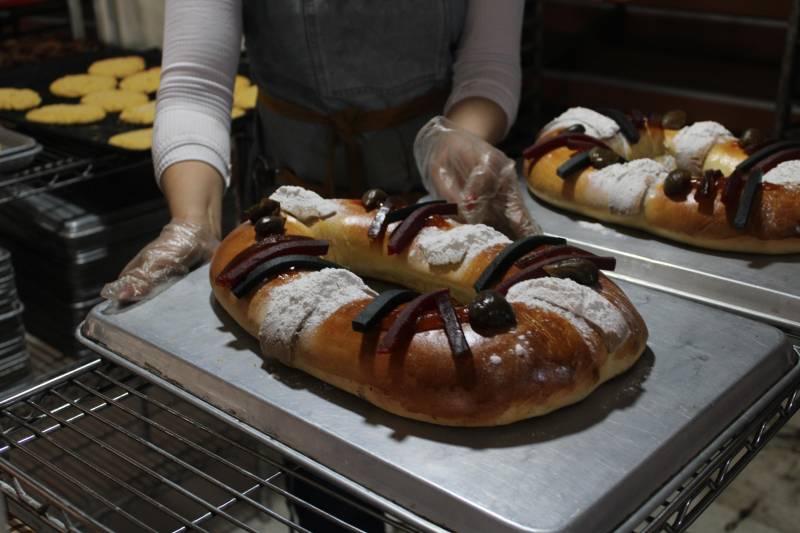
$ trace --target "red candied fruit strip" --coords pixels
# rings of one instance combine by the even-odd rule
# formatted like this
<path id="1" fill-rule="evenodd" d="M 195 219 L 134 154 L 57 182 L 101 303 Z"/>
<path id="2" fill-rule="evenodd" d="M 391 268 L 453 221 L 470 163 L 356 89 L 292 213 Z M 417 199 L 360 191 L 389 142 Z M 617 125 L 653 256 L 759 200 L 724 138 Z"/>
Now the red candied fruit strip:
<path id="1" fill-rule="evenodd" d="M 523 152 L 524 157 L 529 160 L 531 166 L 535 165 L 539 159 L 551 151 L 564 146 L 578 147 L 582 144 L 581 149 L 588 147 L 596 147 L 609 149 L 607 145 L 601 141 L 593 137 L 583 134 L 562 134 L 542 142 L 535 144 L 528 148 Z"/>
<path id="2" fill-rule="evenodd" d="M 543 277 L 548 275 L 543 268 L 548 265 L 568 259 L 578 258 L 585 259 L 593 263 L 601 270 L 614 270 L 616 263 L 616 259 L 612 257 L 598 256 L 577 256 L 573 254 L 565 254 L 541 260 L 527 267 L 511 277 L 496 286 L 494 289 L 504 295 L 514 285 L 523 281 Z"/>
<path id="3" fill-rule="evenodd" d="M 312 255 L 325 255 L 328 250 L 328 242 L 323 240 L 312 240 L 308 237 L 292 236 L 292 239 L 274 240 L 266 245 L 262 240 L 239 253 L 223 270 L 216 278 L 218 284 L 227 287 L 233 287 L 248 275 L 254 268 L 268 260 L 285 255 L 297 254 Z"/>
<path id="4" fill-rule="evenodd" d="M 444 330 L 450 346 L 452 355 L 459 357 L 470 355 L 471 351 L 468 344 L 460 322 L 448 293 L 440 293 L 437 299 L 437 303 L 438 311 L 444 325 Z"/>
<path id="5" fill-rule="evenodd" d="M 415 332 L 417 320 L 424 312 L 436 308 L 438 303 L 438 299 L 442 294 L 449 295 L 449 289 L 441 289 L 441 290 L 430 292 L 419 296 L 403 307 L 390 327 L 380 340 L 376 349 L 378 354 L 390 354 L 399 347 L 408 342 Z"/>
<path id="6" fill-rule="evenodd" d="M 407 247 L 422 228 L 427 218 L 432 215 L 455 215 L 459 212 L 456 204 L 448 203 L 437 203 L 435 204 L 427 205 L 416 210 L 403 220 L 403 221 L 392 233 L 387 246 L 389 255 L 393 255 L 401 252 Z"/>
<path id="7" fill-rule="evenodd" d="M 568 254 L 572 254 L 576 256 L 592 256 L 596 254 L 568 245 L 557 245 L 545 250 L 541 250 L 524 256 L 517 260 L 515 264 L 518 268 L 524 268 L 534 263 L 547 258 Z"/>

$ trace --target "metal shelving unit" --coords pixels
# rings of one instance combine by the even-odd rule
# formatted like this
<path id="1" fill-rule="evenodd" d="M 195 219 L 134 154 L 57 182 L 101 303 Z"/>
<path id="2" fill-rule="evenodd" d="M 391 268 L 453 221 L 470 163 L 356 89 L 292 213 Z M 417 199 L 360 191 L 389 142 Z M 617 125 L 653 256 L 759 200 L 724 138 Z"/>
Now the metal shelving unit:
<path id="1" fill-rule="evenodd" d="M 297 489 L 297 480 L 308 482 L 333 498 L 341 509 L 356 509 L 394 531 L 439 530 L 418 516 L 413 526 L 407 519 L 365 507 L 341 491 L 312 480 L 269 442 L 260 441 L 122 367 L 98 358 L 87 360 L 58 375 L 0 402 L 0 485 L 10 512 L 38 531 L 112 531 L 125 530 L 160 531 L 217 531 L 233 529 L 255 531 L 315 531 L 302 526 L 297 513 L 298 508 L 343 531 L 364 531 L 358 526 L 314 506 Z M 644 533 L 684 531 L 800 408 L 800 379 L 785 383 L 780 395 L 745 414 L 743 423 L 718 436 L 718 447 L 707 457 L 699 457 L 617 529 Z"/>
<path id="2" fill-rule="evenodd" d="M 154 531 L 218 531 L 230 529 L 254 531 L 311 531 L 305 521 L 339 527 L 341 531 L 363 531 L 357 524 L 365 520 L 389 526 L 395 531 L 418 531 L 398 517 L 368 508 L 344 493 L 306 475 L 300 467 L 281 454 L 128 371 L 99 359 L 92 359 L 0 403 L 0 427 L 3 433 L 0 445 L 0 488 L 5 496 L 10 512 L 38 531 L 108 531 L 131 530 Z M 339 510 L 336 516 L 306 500 L 308 488 L 325 493 Z"/>

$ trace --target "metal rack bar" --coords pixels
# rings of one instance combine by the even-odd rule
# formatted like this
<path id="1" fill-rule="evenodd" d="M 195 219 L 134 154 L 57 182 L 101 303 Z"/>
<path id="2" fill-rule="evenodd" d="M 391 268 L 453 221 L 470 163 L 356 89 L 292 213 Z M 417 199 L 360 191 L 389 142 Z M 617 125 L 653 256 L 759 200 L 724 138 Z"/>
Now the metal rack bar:
<path id="1" fill-rule="evenodd" d="M 296 503 L 323 516 L 339 526 L 352 531 L 358 531 L 336 517 L 294 496 L 289 493 L 249 472 L 245 469 L 210 451 L 203 448 L 161 424 L 146 417 L 126 407 L 98 392 L 91 389 L 80 382 L 75 383 L 88 392 L 103 399 L 136 418 L 163 432 L 173 438 L 202 453 L 247 477 L 261 486 L 275 490 Z M 259 509 L 287 525 L 291 525 L 289 522 L 269 509 L 259 507 Z"/>
<path id="2" fill-rule="evenodd" d="M 684 470 L 687 474 L 680 474 L 675 478 L 680 484 L 674 489 L 674 483 L 669 484 L 656 494 L 651 499 L 641 510 L 630 517 L 619 527 L 617 531 L 634 531 L 641 533 L 665 532 L 670 533 L 685 531 L 756 455 L 789 419 L 800 410 L 800 378 L 785 384 L 779 394 L 760 405 L 754 405 L 742 416 L 745 424 L 735 424 L 715 440 L 711 447 L 712 453 L 706 457 L 699 457 L 699 464 L 690 463 Z M 795 346 L 795 350 L 800 357 L 800 347 Z"/>
<path id="3" fill-rule="evenodd" d="M 47 147 L 37 157 L 33 164 L 26 169 L 5 175 L 0 174 L 0 205 L 32 195 L 95 179 L 99 179 L 135 168 L 143 164 L 149 159 L 119 154 L 109 154 L 98 156 L 76 156 L 56 148 Z"/>
<path id="4" fill-rule="evenodd" d="M 781 69 L 776 101 L 774 134 L 779 138 L 783 137 L 790 124 L 792 105 L 792 93 L 794 85 L 797 62 L 796 55 L 798 44 L 798 25 L 800 25 L 800 0 L 793 0 L 786 35 L 784 52 L 781 63 Z"/>
<path id="5" fill-rule="evenodd" d="M 417 530 L 396 517 L 372 510 L 346 496 L 330 490 L 287 465 L 258 451 L 248 435 L 229 427 L 190 405 L 118 365 L 93 360 L 56 378 L 0 402 L 0 426 L 4 442 L 0 448 L 0 472 L 12 480 L 0 486 L 14 510 L 22 510 L 25 518 L 40 520 L 48 527 L 59 531 L 114 530 L 109 524 L 122 521 L 141 531 L 215 531 L 220 521 L 241 530 L 258 531 L 243 513 L 255 513 L 261 520 L 273 520 L 294 531 L 307 531 L 291 513 L 280 512 L 255 497 L 263 489 L 298 509 L 313 513 L 338 530 L 355 531 L 363 530 L 278 485 L 288 478 L 304 479 L 336 499 L 338 507 L 353 507 L 397 529 L 412 532 Z M 194 513 L 181 512 L 179 503 L 155 494 L 160 487 L 193 504 Z M 151 512 L 142 515 L 142 504 L 169 519 L 174 525 L 156 525 L 150 518 Z M 12 487 L 19 482 L 36 488 L 37 501 Z M 271 471 L 260 475 L 244 463 L 248 462 L 272 466 Z M 76 510 L 69 525 L 55 512 L 63 508 Z M 214 475 L 212 467 L 237 477 L 236 484 Z M 177 480 L 179 473 L 203 484 L 199 487 Z M 126 443 L 147 453 L 147 457 L 134 454 Z M 154 481 L 153 487 L 142 488 L 143 477 Z M 202 496 L 203 486 L 214 492 L 214 497 Z M 124 469 L 134 477 L 131 481 L 116 470 Z M 67 485 L 80 492 L 72 496 L 64 490 Z M 99 452 L 113 460 L 101 463 Z M 51 515 L 39 511 L 44 505 Z M 82 506 L 75 498 L 87 499 Z M 28 468 L 20 467 L 19 462 L 30 464 Z"/>

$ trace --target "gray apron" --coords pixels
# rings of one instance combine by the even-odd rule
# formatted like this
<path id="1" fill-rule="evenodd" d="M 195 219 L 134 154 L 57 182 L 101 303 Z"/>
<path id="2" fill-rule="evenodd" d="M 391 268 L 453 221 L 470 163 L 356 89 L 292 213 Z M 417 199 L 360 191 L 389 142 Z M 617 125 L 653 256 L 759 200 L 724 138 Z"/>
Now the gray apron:
<path id="1" fill-rule="evenodd" d="M 261 91 L 271 97 L 324 115 L 348 109 L 373 111 L 400 106 L 435 90 L 445 90 L 451 82 L 454 53 L 463 29 L 467 0 L 245 0 L 243 18 L 246 44 L 251 64 L 251 74 Z M 326 125 L 298 119 L 276 112 L 261 102 L 258 107 L 261 136 L 259 148 L 268 165 L 274 169 L 287 168 L 303 180 L 318 184 L 324 183 L 330 164 L 336 189 L 349 190 L 351 179 L 345 148 Z M 419 128 L 443 109 L 437 108 L 388 128 L 358 134 L 365 185 L 393 192 L 406 192 L 419 185 L 420 180 L 412 152 L 413 142 Z"/>

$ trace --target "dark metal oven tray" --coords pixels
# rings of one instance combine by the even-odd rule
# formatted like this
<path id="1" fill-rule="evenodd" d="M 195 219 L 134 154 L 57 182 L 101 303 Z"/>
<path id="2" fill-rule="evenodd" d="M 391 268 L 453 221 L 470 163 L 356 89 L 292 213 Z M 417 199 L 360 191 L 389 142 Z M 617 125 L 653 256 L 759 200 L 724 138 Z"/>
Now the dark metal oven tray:
<path id="1" fill-rule="evenodd" d="M 202 267 L 151 301 L 114 313 L 103 303 L 91 311 L 80 332 L 83 344 L 147 376 L 155 376 L 225 412 L 375 492 L 445 528 L 460 531 L 600 531 L 612 529 L 639 508 L 784 377 L 800 371 L 796 357 L 784 334 L 773 327 L 671 295 L 625 282 L 620 284 L 644 317 L 651 331 L 646 354 L 629 372 L 600 387 L 589 399 L 546 416 L 504 427 L 477 429 L 439 427 L 396 417 L 298 371 L 261 359 L 257 341 L 249 337 L 212 301 L 207 267 Z"/>
<path id="2" fill-rule="evenodd" d="M 766 255 L 730 253 L 705 250 L 669 241 L 639 230 L 602 222 L 557 208 L 526 194 L 526 205 L 546 233 L 560 236 L 581 247 L 602 255 L 614 255 L 617 259 L 617 268 L 610 276 L 675 294 L 773 324 L 796 335 L 800 334 L 800 254 Z"/>

